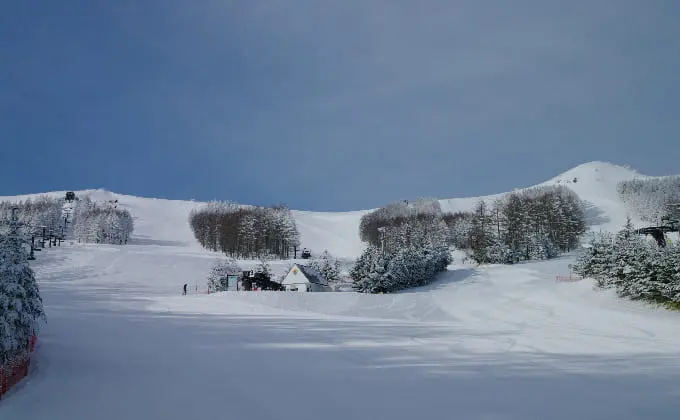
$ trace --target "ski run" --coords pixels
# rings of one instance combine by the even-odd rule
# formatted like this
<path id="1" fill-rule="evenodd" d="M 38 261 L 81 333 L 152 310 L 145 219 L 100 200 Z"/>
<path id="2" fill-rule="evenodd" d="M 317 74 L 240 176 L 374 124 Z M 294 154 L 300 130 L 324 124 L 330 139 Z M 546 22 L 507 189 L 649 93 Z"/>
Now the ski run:
<path id="1" fill-rule="evenodd" d="M 258 292 L 227 292 L 204 295 L 206 276 L 219 254 L 202 250 L 192 236 L 186 217 L 200 203 L 138 198 L 97 190 L 89 192 L 94 199 L 117 199 L 135 218 L 135 229 L 128 246 L 68 243 L 43 251 L 33 263 L 47 315 L 29 375 L 0 402 L 1 420 L 236 419 L 344 420 L 349 419 L 680 419 L 680 327 L 678 313 L 618 298 L 613 291 L 596 290 L 592 281 L 557 282 L 555 277 L 568 275 L 575 257 L 572 253 L 550 261 L 476 267 L 456 253 L 453 264 L 431 285 L 393 294 Z M 640 176 L 625 168 L 597 162 L 578 167 L 546 183 L 567 183 L 588 205 L 590 230 L 618 230 L 629 215 L 615 193 L 617 182 Z M 294 211 L 303 245 L 350 260 L 362 252 L 357 230 L 362 212 L 320 213 Z M 447 211 L 471 209 L 477 199 L 453 199 L 440 202 Z M 290 260 L 271 264 L 277 274 L 284 272 Z M 188 296 L 181 296 L 182 284 L 189 284 Z"/>

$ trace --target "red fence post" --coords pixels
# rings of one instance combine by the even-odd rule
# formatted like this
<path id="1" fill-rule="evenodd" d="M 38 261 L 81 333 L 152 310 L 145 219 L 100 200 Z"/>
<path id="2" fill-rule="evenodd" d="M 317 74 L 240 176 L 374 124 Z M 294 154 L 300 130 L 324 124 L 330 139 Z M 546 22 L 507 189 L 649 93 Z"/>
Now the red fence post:
<path id="1" fill-rule="evenodd" d="M 16 359 L 8 361 L 4 366 L 0 366 L 0 399 L 14 386 L 20 382 L 23 378 L 28 377 L 31 358 L 31 353 L 35 351 L 37 340 L 37 336 L 35 333 L 29 340 L 29 353 L 23 358 L 18 361 Z"/>
<path id="2" fill-rule="evenodd" d="M 0 399 L 7 391 L 7 383 L 4 366 L 0 368 Z"/>

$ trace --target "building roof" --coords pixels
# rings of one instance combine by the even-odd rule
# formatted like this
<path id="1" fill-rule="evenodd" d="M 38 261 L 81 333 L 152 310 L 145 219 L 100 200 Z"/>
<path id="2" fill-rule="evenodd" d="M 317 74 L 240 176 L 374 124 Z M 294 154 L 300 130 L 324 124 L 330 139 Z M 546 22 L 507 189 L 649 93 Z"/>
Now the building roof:
<path id="1" fill-rule="evenodd" d="M 295 264 L 305 276 L 309 281 L 309 282 L 322 285 L 327 286 L 328 284 L 326 280 L 318 271 L 311 267 L 300 264 Z"/>

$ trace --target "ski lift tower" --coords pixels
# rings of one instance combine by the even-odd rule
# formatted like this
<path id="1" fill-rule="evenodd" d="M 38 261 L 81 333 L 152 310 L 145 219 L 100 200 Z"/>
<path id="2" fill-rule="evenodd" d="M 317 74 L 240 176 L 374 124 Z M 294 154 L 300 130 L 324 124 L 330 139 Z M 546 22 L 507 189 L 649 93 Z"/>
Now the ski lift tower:
<path id="1" fill-rule="evenodd" d="M 651 235 L 657 242 L 660 247 L 666 247 L 667 243 L 666 239 L 666 235 L 671 232 L 680 232 L 680 203 L 676 204 L 672 204 L 668 205 L 669 210 L 669 214 L 661 218 L 661 226 L 652 226 L 636 230 L 637 234 Z"/>

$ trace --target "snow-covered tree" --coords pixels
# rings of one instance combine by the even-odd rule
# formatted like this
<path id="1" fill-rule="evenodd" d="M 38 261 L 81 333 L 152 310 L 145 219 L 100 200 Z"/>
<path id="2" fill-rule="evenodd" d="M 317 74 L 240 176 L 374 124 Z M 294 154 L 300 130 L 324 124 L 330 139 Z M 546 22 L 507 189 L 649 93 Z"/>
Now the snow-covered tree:
<path id="1" fill-rule="evenodd" d="M 13 217 L 9 222 L 9 227 L 6 233 L 0 237 L 0 366 L 10 358 L 20 356 L 28 351 L 30 339 L 38 329 L 40 321 L 45 319 L 42 301 L 33 271 L 28 262 L 27 241 L 21 230 L 21 225 L 17 218 Z"/>
<path id="2" fill-rule="evenodd" d="M 671 176 L 667 177 L 646 179 L 636 179 L 619 183 L 617 187 L 620 196 L 629 209 L 639 216 L 642 220 L 652 224 L 661 224 L 672 209 L 676 208 L 675 204 L 680 204 L 680 176 Z"/>
<path id="3" fill-rule="evenodd" d="M 92 202 L 88 196 L 84 196 L 78 200 L 72 212 L 72 216 L 71 229 L 73 237 L 80 242 L 91 243 L 123 244 L 127 243 L 134 229 L 134 224 L 133 219 L 128 210 L 117 206 L 107 202 Z"/>
<path id="4" fill-rule="evenodd" d="M 310 266 L 320 273 L 329 284 L 337 283 L 340 279 L 340 266 L 338 260 L 334 257 L 326 250 L 310 262 Z"/>
<path id="5" fill-rule="evenodd" d="M 586 248 L 583 249 L 578 258 L 574 267 L 574 271 L 583 276 L 592 278 L 597 280 L 599 286 L 604 288 L 611 287 L 611 274 L 616 263 L 614 249 L 614 241 L 612 235 L 604 232 L 594 237 Z"/>
<path id="6" fill-rule="evenodd" d="M 486 255 L 490 263 L 497 264 L 511 264 L 517 262 L 516 256 L 512 251 L 509 246 L 505 244 L 502 240 L 496 239 L 486 250 Z"/>
<path id="7" fill-rule="evenodd" d="M 596 279 L 599 286 L 605 288 L 615 288 L 619 296 L 657 303 L 672 304 L 680 307 L 680 248 L 677 244 L 663 248 L 643 239 L 640 235 L 636 235 L 631 223 L 627 223 L 626 227 L 614 238 L 610 235 L 602 235 L 594 240 L 581 256 L 576 264 L 575 271 L 584 276 Z"/>
<path id="8" fill-rule="evenodd" d="M 570 251 L 578 246 L 580 237 L 586 230 L 585 216 L 582 202 L 574 192 L 563 186 L 551 186 L 534 188 L 511 193 L 500 199 L 494 200 L 492 207 L 481 201 L 468 216 L 456 215 L 445 217 L 448 223 L 458 229 L 459 221 L 470 220 L 468 228 L 462 233 L 458 233 L 454 243 L 461 244 L 470 251 L 472 259 L 479 263 L 493 263 L 501 261 L 511 263 L 521 260 L 547 259 L 556 257 L 561 252 Z M 462 241 L 461 238 L 467 237 L 467 241 Z"/>
<path id="9" fill-rule="evenodd" d="M 270 262 L 272 258 L 270 255 L 264 254 L 260 256 L 258 263 L 256 267 L 256 271 L 265 275 L 266 276 L 271 276 L 272 272 L 270 264 Z"/>
<path id="10" fill-rule="evenodd" d="M 58 199 L 48 196 L 40 196 L 22 201 L 8 201 L 0 202 L 0 219 L 4 220 L 9 218 L 15 216 L 21 224 L 21 230 L 23 234 L 29 237 L 33 235 L 40 236 L 44 228 L 47 234 L 51 233 L 56 235 L 61 234 L 64 223 L 64 219 L 62 216 L 64 201 L 63 199 Z"/>
<path id="11" fill-rule="evenodd" d="M 357 291 L 367 293 L 371 293 L 373 287 L 370 275 L 375 266 L 374 262 L 380 257 L 381 253 L 380 249 L 370 244 L 362 253 L 356 261 L 350 272 L 350 275 L 354 282 L 354 286 Z"/>
<path id="12" fill-rule="evenodd" d="M 365 293 L 383 293 L 390 292 L 393 288 L 392 279 L 389 272 L 389 262 L 380 250 L 373 246 L 369 246 L 365 251 L 358 261 L 361 261 L 361 267 L 356 267 L 352 272 L 354 282 L 354 286 L 357 291 Z"/>
<path id="13" fill-rule="evenodd" d="M 219 260 L 214 263 L 209 273 L 207 286 L 209 291 L 214 292 L 226 291 L 228 288 L 228 275 L 237 275 L 241 274 L 242 270 L 238 263 L 232 257 L 227 259 Z"/>
<path id="14" fill-rule="evenodd" d="M 368 243 L 368 247 L 356 262 L 350 274 L 358 291 L 369 293 L 385 293 L 426 284 L 432 281 L 439 272 L 444 271 L 451 261 L 451 255 L 448 245 L 451 240 L 450 228 L 444 218 L 438 200 L 423 199 L 412 202 L 402 202 L 394 203 L 363 216 L 360 225 L 360 235 L 363 241 Z"/>
<path id="15" fill-rule="evenodd" d="M 466 212 L 457 212 L 455 213 L 451 213 L 443 214 L 443 219 L 447 226 L 449 231 L 449 236 L 448 243 L 460 249 L 472 249 L 472 231 L 474 216 L 474 214 Z"/>
<path id="16" fill-rule="evenodd" d="M 286 206 L 277 206 L 268 208 L 240 205 L 229 202 L 212 202 L 190 213 L 189 222 L 195 237 L 202 246 L 212 251 L 221 251 L 230 256 L 240 258 L 256 258 L 264 252 L 282 258 L 289 258 L 292 248 L 300 246 L 300 237 L 291 211 Z"/>

